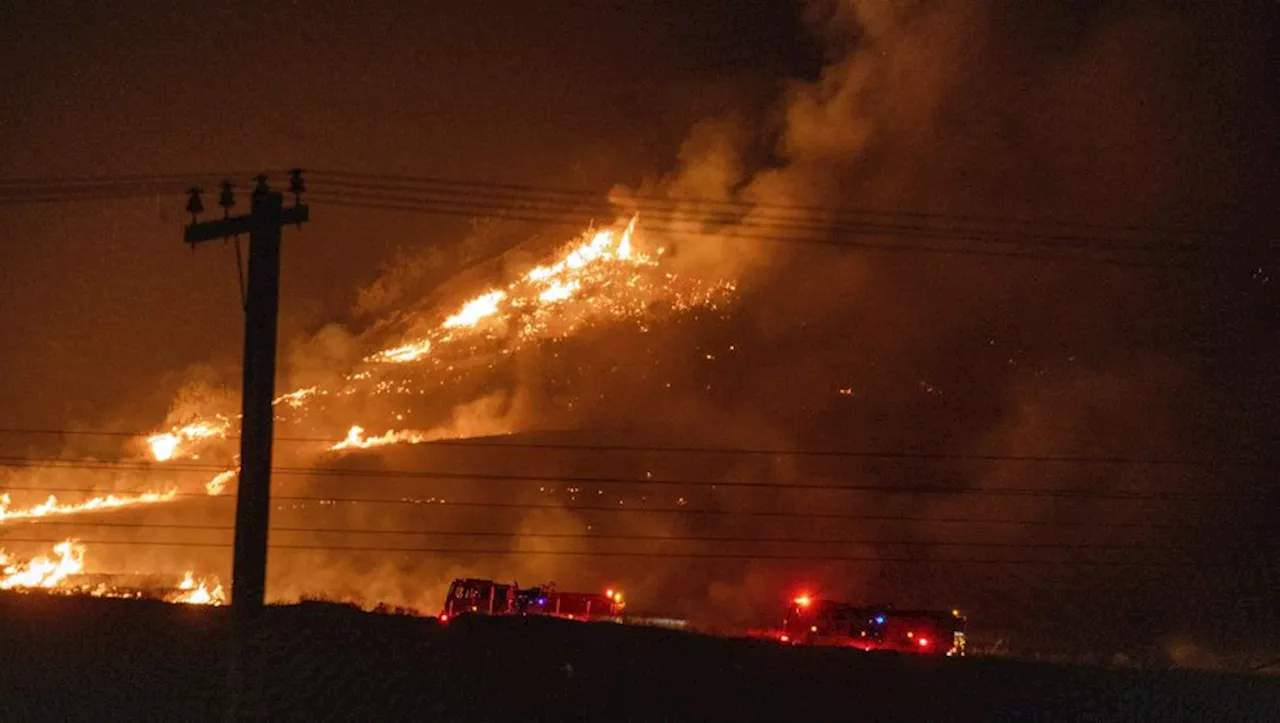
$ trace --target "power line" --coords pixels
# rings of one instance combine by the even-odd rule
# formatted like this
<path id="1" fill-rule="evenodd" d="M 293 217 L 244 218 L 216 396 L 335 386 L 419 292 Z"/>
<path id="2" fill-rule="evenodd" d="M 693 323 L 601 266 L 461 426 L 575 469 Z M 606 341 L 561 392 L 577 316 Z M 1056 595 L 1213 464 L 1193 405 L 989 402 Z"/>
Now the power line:
<path id="1" fill-rule="evenodd" d="M 193 181 L 217 181 L 233 178 L 241 178 L 247 182 L 262 171 L 258 170 L 225 171 L 155 174 L 128 174 L 30 177 L 0 177 L 0 191 L 16 187 L 47 186 L 60 186 L 141 185 L 151 183 L 189 183 Z M 284 168 L 265 171 L 269 174 L 283 174 L 287 172 Z"/>
<path id="2" fill-rule="evenodd" d="M 1050 219 L 1004 218 L 983 215 L 944 213 L 910 210 L 885 211 L 880 209 L 858 208 L 833 209 L 821 206 L 726 199 L 709 199 L 689 196 L 636 193 L 628 196 L 628 201 L 671 206 L 692 206 L 697 208 L 730 209 L 738 212 L 757 209 L 791 212 L 827 214 L 839 217 L 904 218 L 972 223 L 989 223 L 1066 228 L 1085 228 L 1118 232 L 1151 232 L 1175 235 L 1208 236 L 1225 234 L 1221 231 L 1216 234 L 1200 229 L 1133 224 L 1114 224 L 1067 222 Z M 337 170 L 319 170 L 308 172 L 322 183 L 328 177 L 337 184 L 389 190 L 402 189 L 464 189 L 565 199 L 599 200 L 605 196 L 602 192 L 583 189 L 558 189 L 541 186 L 461 180 L 436 177 L 362 173 Z"/>
<path id="3" fill-rule="evenodd" d="M 43 203 L 61 203 L 103 200 L 123 200 L 184 193 L 194 183 L 213 183 L 226 178 L 244 178 L 246 182 L 256 174 L 252 172 L 169 174 L 30 178 L 0 178 L 0 206 L 25 205 Z"/>
<path id="4" fill-rule="evenodd" d="M 1268 498 L 1260 493 L 1256 495 L 1092 490 L 1087 489 L 990 487 L 957 487 L 941 485 L 881 485 L 838 483 L 791 484 L 773 481 L 642 478 L 606 476 L 574 476 L 414 470 L 380 470 L 315 467 L 272 467 L 272 473 L 282 475 L 390 480 L 441 481 L 539 482 L 572 485 L 632 485 L 740 489 L 763 489 L 792 492 L 827 491 L 894 494 L 997 496 L 1008 497 L 1181 501 L 1264 501 Z M 0 466 L 48 469 L 75 469 L 161 473 L 174 472 L 225 472 L 227 467 L 187 464 L 158 467 L 152 464 L 86 462 L 67 462 L 62 460 L 0 457 Z"/>
<path id="5" fill-rule="evenodd" d="M 149 198 L 160 195 L 179 195 L 182 191 L 176 188 L 165 191 L 154 189 L 125 190 L 75 194 L 58 194 L 28 195 L 16 197 L 0 195 L 0 206 L 9 206 L 51 203 L 83 202 L 103 200 L 127 200 Z"/>
<path id="6" fill-rule="evenodd" d="M 849 521 L 1028 526 L 1043 527 L 1170 529 L 1240 529 L 1240 525 L 1224 523 L 1163 522 L 1147 521 L 1135 522 L 1100 520 L 1080 521 L 1039 519 L 989 518 L 843 513 L 820 511 L 745 510 L 700 508 L 684 506 L 662 507 L 544 503 L 529 503 L 424 500 L 413 498 L 375 498 L 317 495 L 273 495 L 273 500 L 280 502 L 348 504 L 406 505 L 440 511 L 452 508 L 502 510 L 552 510 L 572 512 L 600 512 L 622 515 L 646 514 Z M 22 491 L 94 494 L 144 494 L 145 490 L 105 493 L 91 489 L 51 487 L 9 487 L 6 491 Z M 103 523 L 62 522 L 52 516 L 44 517 L 26 517 L 7 521 L 0 519 L 0 529 L 5 524 L 62 524 L 92 526 Z M 213 501 L 234 501 L 235 494 L 215 495 L 175 492 L 170 494 L 176 498 Z M 119 511 L 114 508 L 76 512 L 77 516 Z"/>
<path id="7" fill-rule="evenodd" d="M 739 232 L 729 236 L 689 228 L 665 228 L 648 224 L 646 229 L 678 237 L 715 238 L 731 241 L 753 241 L 876 251 L 919 253 L 1095 264 L 1134 268 L 1171 269 L 1194 269 L 1203 267 L 1185 263 L 1160 263 L 1125 258 L 1062 254 L 1031 253 L 1019 251 L 964 247 L 872 242 L 827 237 L 770 235 Z M 420 206 L 372 201 L 359 202 L 320 193 L 309 196 L 316 203 L 366 209 L 399 211 L 470 218 L 480 215 L 491 215 L 504 209 L 440 205 L 426 205 Z M 501 219 L 555 226 L 580 227 L 587 222 L 580 220 L 575 221 L 535 214 L 502 212 L 497 214 Z M 956 238 L 952 235 L 940 238 Z"/>
<path id="8" fill-rule="evenodd" d="M 1044 246 L 1061 250 L 1096 250 L 1174 253 L 1225 253 L 1250 249 L 1237 243 L 1197 246 L 1182 240 L 1174 244 L 1164 238 L 1143 239 L 1061 232 L 1047 233 L 1027 228 L 932 225 L 900 220 L 833 219 L 817 220 L 807 217 L 763 216 L 754 212 L 748 217 L 721 211 L 718 215 L 698 214 L 695 219 L 679 208 L 647 207 L 642 205 L 633 210 L 639 212 L 647 228 L 653 228 L 655 218 L 668 224 L 691 224 L 695 221 L 700 226 L 729 226 L 735 229 L 749 228 L 766 231 L 829 234 L 870 235 L 966 241 L 988 244 L 1016 244 Z M 555 219 L 568 213 L 611 213 L 611 207 L 601 199 L 598 203 L 576 202 L 571 204 L 552 200 L 461 189 L 442 189 L 411 196 L 386 194 L 386 185 L 369 184 L 355 188 L 316 188 L 320 198 L 327 200 L 352 200 L 434 208 L 457 208 L 477 212 L 536 214 Z M 382 189 L 376 192 L 360 190 L 365 187 Z M 676 227 L 688 232 L 696 232 L 682 225 Z"/>
<path id="9" fill-rule="evenodd" d="M 1087 464 L 1125 466 L 1166 466 L 1208 468 L 1253 467 L 1263 466 L 1261 462 L 1232 458 L 1208 460 L 1165 457 L 1058 455 L 1014 455 L 910 451 L 705 447 L 674 445 L 596 444 L 520 441 L 497 437 L 434 440 L 414 444 L 418 448 L 439 447 L 460 447 L 597 452 L 622 452 L 703 455 L 838 458 L 920 461 L 1002 462 L 1061 464 Z M 96 436 L 126 438 L 144 438 L 159 433 L 103 430 L 20 428 L 0 428 L 0 434 L 66 436 Z M 318 437 L 277 436 L 275 442 L 335 445 L 344 440 L 338 438 Z M 238 441 L 239 435 L 229 434 L 222 439 Z"/>
<path id="10" fill-rule="evenodd" d="M 1201 545 L 1181 545 L 1027 542 L 999 542 L 857 538 L 830 538 L 759 536 L 652 535 L 607 533 L 558 533 L 514 532 L 487 530 L 420 530 L 341 527 L 302 527 L 272 526 L 271 533 L 411 536 L 426 537 L 480 537 L 509 539 L 605 541 L 679 543 L 696 543 L 854 545 L 902 546 L 907 547 L 970 547 L 974 548 L 1121 551 L 1137 550 L 1178 551 L 1201 550 Z M 88 524 L 65 521 L 49 521 L 56 526 L 102 527 L 133 529 L 165 529 L 219 532 L 232 532 L 234 525 L 105 522 Z"/>
<path id="11" fill-rule="evenodd" d="M 889 210 L 865 208 L 832 208 L 823 206 L 729 199 L 712 199 L 686 196 L 633 193 L 626 200 L 652 212 L 663 208 L 692 207 L 698 211 L 738 215 L 748 211 L 768 211 L 803 215 L 801 220 L 817 215 L 842 221 L 865 222 L 869 219 L 917 220 L 942 221 L 958 224 L 982 223 L 1033 228 L 1090 229 L 1115 233 L 1152 233 L 1170 236 L 1225 237 L 1235 232 L 1141 224 L 1095 223 L 1043 218 L 1018 218 L 908 210 Z M 326 178 L 334 187 L 428 194 L 464 195 L 468 197 L 580 206 L 606 203 L 605 194 L 601 191 L 423 176 L 363 173 L 338 170 L 321 170 L 307 172 L 323 186 Z M 257 170 L 186 173 L 90 175 L 0 178 L 0 193 L 76 192 L 95 189 L 213 182 L 236 178 L 248 180 L 257 175 Z M 761 219 L 798 220 L 780 216 L 756 216 Z M 285 174 L 287 169 L 273 169 L 268 174 Z"/>
<path id="12" fill-rule="evenodd" d="M 1159 264 L 1122 258 L 1070 255 L 1079 251 L 1216 254 L 1254 250 L 1247 246 L 1220 244 L 1210 247 L 1151 245 L 1152 241 L 1064 232 L 1044 233 L 1031 230 L 1036 221 L 1003 219 L 916 212 L 846 211 L 833 212 L 822 207 L 650 197 L 640 211 L 653 215 L 673 217 L 675 204 L 698 204 L 703 212 L 709 207 L 721 215 L 708 220 L 743 228 L 826 235 L 874 235 L 955 240 L 991 244 L 1046 245 L 1065 253 L 1045 255 L 1001 250 L 859 242 L 855 240 L 743 233 L 737 230 L 730 238 L 881 250 L 944 253 L 1163 268 L 1185 268 L 1184 264 Z M 336 205 L 469 216 L 485 213 L 503 214 L 507 219 L 554 224 L 563 221 L 563 214 L 605 208 L 600 195 L 532 187 L 432 179 L 413 196 L 387 196 L 386 190 L 414 190 L 414 185 L 378 183 L 375 177 L 356 175 L 360 182 L 338 181 L 339 193 L 318 193 L 314 198 Z M 204 174 L 62 178 L 0 179 L 0 204 L 58 202 L 150 196 L 166 190 L 177 194 L 188 181 L 252 175 L 241 171 L 233 174 Z M 1038 223 L 1060 229 L 1089 228 L 1128 233 L 1154 233 L 1187 236 L 1209 236 L 1203 231 L 1125 225 L 1079 224 L 1043 220 Z M 745 219 L 738 216 L 746 210 L 762 208 L 791 212 L 816 213 L 836 222 L 755 213 Z M 685 236 L 725 237 L 721 234 L 683 227 L 668 227 L 665 232 Z M 948 221 L 951 226 L 887 223 L 883 220 Z M 957 225 L 979 222 L 1003 224 L 1001 229 Z M 510 214 L 512 203 L 527 206 Z M 384 189 L 382 193 L 368 193 L 360 188 Z"/>
<path id="13" fill-rule="evenodd" d="M 1144 561 L 1125 561 L 1092 559 L 1062 560 L 1027 558 L 1019 559 L 967 558 L 925 558 L 913 557 L 777 554 L 615 551 L 549 550 L 431 547 L 386 547 L 331 545 L 271 544 L 270 550 L 346 552 L 408 553 L 453 555 L 550 556 L 620 558 L 739 560 L 756 562 L 771 561 L 933 564 L 1048 565 L 1068 567 L 1174 568 L 1197 567 L 1219 568 L 1221 561 L 1148 560 Z M 75 540 L 80 545 L 124 545 L 223 549 L 231 547 L 231 543 L 211 543 L 186 541 Z M 42 544 L 62 541 L 66 539 L 10 538 L 6 542 Z"/>
<path id="14" fill-rule="evenodd" d="M 859 227 L 796 219 L 755 217 L 747 220 L 731 219 L 736 230 L 730 236 L 688 227 L 647 224 L 646 228 L 681 237 L 701 237 L 848 248 L 881 251 L 897 251 L 1111 265 L 1121 267 L 1171 269 L 1188 269 L 1198 267 L 1187 263 L 1159 263 L 1122 257 L 1079 255 L 1081 251 L 1195 254 L 1212 253 L 1216 257 L 1228 252 L 1253 252 L 1252 247 L 1219 245 L 1212 248 L 1155 246 L 1124 239 L 1064 234 L 1047 234 L 1021 230 L 874 224 L 862 220 Z M 529 200 L 513 196 L 476 199 L 476 192 L 450 191 L 454 195 L 466 195 L 466 200 L 411 197 L 388 197 L 384 194 L 362 194 L 368 201 L 351 200 L 362 195 L 357 189 L 343 194 L 312 194 L 315 200 L 339 206 L 471 217 L 482 214 L 498 214 L 510 220 L 559 225 L 566 223 L 562 215 L 583 210 L 581 201 L 573 206 L 541 200 L 531 207 L 512 214 L 509 204 Z M 124 182 L 0 189 L 0 205 L 139 198 L 182 190 L 175 180 L 151 179 Z M 918 238 L 988 244 L 1047 246 L 1060 253 L 1049 254 L 982 248 L 857 241 L 849 235 Z M 823 235 L 784 235 L 743 232 L 743 228 L 780 232 Z M 947 218 L 941 214 L 906 213 L 907 218 Z"/>

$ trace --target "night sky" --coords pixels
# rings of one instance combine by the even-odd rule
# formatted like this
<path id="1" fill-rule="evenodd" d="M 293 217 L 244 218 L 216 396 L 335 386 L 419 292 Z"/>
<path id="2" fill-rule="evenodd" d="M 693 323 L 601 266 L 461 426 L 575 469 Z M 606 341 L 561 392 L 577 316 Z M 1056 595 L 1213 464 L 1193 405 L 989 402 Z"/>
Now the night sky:
<path id="1" fill-rule="evenodd" d="M 325 168 L 608 192 L 625 216 L 632 193 L 736 200 L 751 210 L 707 237 L 668 236 L 680 273 L 737 281 L 740 298 L 727 313 L 684 316 L 645 330 L 600 328 L 433 398 L 423 416 L 442 419 L 494 390 L 522 400 L 516 433 L 559 428 L 562 440 L 677 442 L 721 447 L 1198 460 L 1212 465 L 1046 464 L 926 459 L 820 464 L 791 459 L 704 462 L 564 457 L 512 464 L 547 474 L 663 474 L 690 479 L 764 477 L 797 484 L 824 478 L 885 485 L 937 484 L 970 491 L 1006 487 L 1206 495 L 1201 501 L 1140 503 L 973 495 L 823 497 L 815 507 L 926 518 L 968 516 L 1095 524 L 1090 527 L 944 528 L 932 521 L 830 528 L 832 536 L 1003 543 L 1072 541 L 1200 546 L 1190 560 L 1228 559 L 1212 571 L 1053 567 L 909 568 L 797 563 L 792 569 L 653 561 L 627 569 L 643 593 L 695 616 L 719 605 L 741 624 L 805 580 L 844 596 L 977 607 L 994 630 L 1054 617 L 1054 635 L 1080 627 L 1085 635 L 1169 646 L 1174 637 L 1228 650 L 1259 629 L 1275 640 L 1275 543 L 1256 534 L 1274 518 L 1280 317 L 1277 290 L 1275 11 L 1268 3 L 983 2 L 639 3 L 246 3 L 205 4 L 13 2 L 0 9 L 0 176 L 11 178 L 319 168 L 313 187 L 325 191 Z M 181 195 L 113 201 L 0 205 L 0 428 L 145 430 L 160 426 L 176 396 L 199 381 L 234 391 L 242 336 L 233 252 L 220 244 L 183 248 Z M 367 291 L 435 248 L 454 254 L 475 231 L 465 219 L 332 206 L 317 201 L 305 230 L 286 230 L 281 315 L 282 379 L 302 378 L 335 333 L 357 338 L 372 328 Z M 980 228 L 1019 235 L 1011 257 L 969 254 L 984 242 L 952 237 L 927 241 L 940 254 L 835 247 L 850 236 L 829 228 L 829 210 L 873 209 L 954 230 L 958 218 L 981 217 Z M 775 243 L 744 232 L 773 205 L 804 206 L 825 245 Z M 694 518 L 659 531 L 775 535 L 803 529 Z M 84 453 L 74 440 L 6 436 L 5 455 Z M 441 576 L 467 565 L 356 563 L 358 575 Z M 731 508 L 742 499 L 783 509 L 816 509 L 776 492 L 701 500 Z M 588 523 L 572 516 L 472 522 L 523 529 Z M 370 463 L 421 467 L 426 451 L 397 450 Z M 1148 251 L 1097 250 L 1096 239 L 1150 244 Z M 853 240 L 901 247 L 909 237 L 889 231 Z M 359 514 L 352 521 L 403 527 L 414 522 Z M 1068 236 L 1057 248 L 1026 243 L 1034 234 Z M 569 561 L 529 572 L 576 576 Z M 453 287 L 504 272 L 483 265 Z M 1208 525 L 1158 533 L 1137 523 Z M 591 585 L 604 574 L 592 562 L 577 571 Z M 411 602 L 421 597 L 399 582 L 387 588 Z M 1234 606 L 1244 623 L 1211 620 Z M 415 282 L 449 282 L 452 267 Z M 1096 246 L 1062 250 L 1087 235 Z"/>

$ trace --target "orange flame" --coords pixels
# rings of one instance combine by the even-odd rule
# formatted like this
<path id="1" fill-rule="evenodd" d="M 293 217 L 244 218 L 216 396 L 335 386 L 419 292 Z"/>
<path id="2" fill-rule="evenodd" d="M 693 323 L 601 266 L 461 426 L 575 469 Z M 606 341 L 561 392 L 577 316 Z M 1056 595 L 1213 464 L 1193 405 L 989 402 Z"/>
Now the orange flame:
<path id="1" fill-rule="evenodd" d="M 188 570 L 177 587 L 179 592 L 166 597 L 166 601 L 173 603 L 207 605 L 225 605 L 228 601 L 222 586 L 214 578 L 214 587 L 209 588 L 207 579 L 202 578 L 197 581 L 192 570 Z"/>
<path id="2" fill-rule="evenodd" d="M 350 428 L 344 440 L 330 447 L 330 451 L 338 451 L 348 449 L 365 449 L 399 443 L 414 444 L 429 440 L 426 433 L 409 430 L 394 431 L 390 430 L 382 435 L 365 438 L 363 427 L 356 425 Z"/>
<path id="3" fill-rule="evenodd" d="M 152 492 L 123 495 L 107 494 L 76 503 L 60 503 L 53 494 L 45 502 L 26 508 L 13 508 L 9 494 L 0 494 L 0 523 L 14 520 L 33 519 L 56 515 L 68 515 L 87 512 L 111 510 L 126 507 L 164 502 L 174 499 L 177 494 L 176 488 L 163 492 Z"/>
<path id="4" fill-rule="evenodd" d="M 84 558 L 85 548 L 74 540 L 69 539 L 55 545 L 53 549 L 58 559 L 43 556 L 34 558 L 23 563 L 12 562 L 8 555 L 0 550 L 0 564 L 4 565 L 0 579 L 0 589 L 6 590 L 18 588 L 52 588 L 58 586 L 70 576 L 82 573 L 84 569 Z"/>
<path id="5" fill-rule="evenodd" d="M 4 550 L 0 550 L 0 590 L 28 591 L 39 590 L 62 594 L 79 594 L 97 597 L 142 598 L 142 591 L 119 589 L 105 583 L 92 584 L 76 584 L 72 578 L 86 574 L 86 546 L 73 539 L 67 539 L 53 546 L 53 556 L 40 556 L 24 561 L 17 561 Z M 188 604 L 225 605 L 228 601 L 228 596 L 216 578 L 196 578 L 192 571 L 187 571 L 182 581 L 175 586 L 175 591 L 164 597 L 167 602 Z"/>
<path id="6" fill-rule="evenodd" d="M 205 485 L 206 491 L 210 496 L 217 496 L 222 494 L 225 489 L 227 483 L 237 477 L 237 470 L 231 469 L 220 473 L 214 477 Z"/>
<path id="7" fill-rule="evenodd" d="M 459 312 L 447 318 L 442 324 L 442 328 L 473 327 L 483 319 L 498 313 L 499 304 L 507 298 L 507 294 L 499 289 L 481 295 L 466 303 Z"/>
<path id="8" fill-rule="evenodd" d="M 183 454 L 182 446 L 184 442 L 212 438 L 225 438 L 231 426 L 229 419 L 219 417 L 216 421 L 196 421 L 181 427 L 176 427 L 168 432 L 155 434 L 147 438 L 154 459 L 161 462 L 168 461 Z"/>
<path id="9" fill-rule="evenodd" d="M 311 386 L 278 396 L 274 403 L 302 410 L 312 398 L 333 393 L 340 397 L 366 390 L 371 394 L 422 393 L 402 379 L 382 379 L 383 368 L 409 364 L 435 364 L 444 371 L 453 369 L 449 351 L 468 352 L 477 343 L 503 339 L 505 352 L 535 340 L 562 337 L 598 320 L 638 319 L 650 313 L 655 300 L 676 312 L 703 306 L 712 307 L 737 289 L 730 281 L 710 284 L 657 270 L 665 249 L 657 248 L 651 255 L 637 246 L 638 216 L 633 216 L 623 228 L 589 229 L 577 240 L 560 248 L 553 262 L 530 269 L 503 287 L 490 289 L 467 300 L 424 336 L 399 339 L 396 343 L 363 358 L 365 365 L 345 375 L 348 386 L 334 391 Z M 148 437 L 153 457 L 160 462 L 193 454 L 191 441 L 226 437 L 233 420 L 219 416 L 214 422 L 197 421 Z M 389 431 L 377 436 L 365 436 L 365 429 L 352 425 L 343 440 L 329 447 L 334 451 L 429 441 L 430 433 L 414 430 Z M 210 494 L 219 494 L 233 475 L 222 473 L 205 485 Z"/>

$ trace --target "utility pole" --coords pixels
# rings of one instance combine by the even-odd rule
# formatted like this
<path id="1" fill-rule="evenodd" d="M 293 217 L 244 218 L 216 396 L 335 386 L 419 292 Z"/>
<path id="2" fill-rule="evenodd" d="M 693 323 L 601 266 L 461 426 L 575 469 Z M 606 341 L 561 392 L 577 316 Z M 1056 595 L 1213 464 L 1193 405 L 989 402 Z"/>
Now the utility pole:
<path id="1" fill-rule="evenodd" d="M 309 208 L 299 200 L 305 188 L 300 169 L 291 172 L 290 190 L 294 195 L 294 204 L 286 209 L 282 193 L 270 191 L 265 174 L 257 177 L 252 197 L 252 207 L 249 215 L 229 216 L 234 200 L 231 182 L 223 182 L 219 202 L 224 210 L 224 219 L 197 223 L 196 216 L 204 210 L 197 187 L 190 190 L 187 209 L 193 220 L 184 230 L 184 241 L 191 245 L 217 239 L 235 238 L 239 262 L 239 234 L 249 234 L 247 285 L 241 284 L 245 316 L 240 463 L 235 524 L 231 604 L 232 629 L 228 681 L 228 719 L 238 721 L 264 718 L 260 693 L 263 668 L 259 637 L 261 613 L 264 607 L 270 502 L 270 476 L 272 459 L 274 386 L 282 226 L 290 224 L 300 225 L 309 220 Z"/>

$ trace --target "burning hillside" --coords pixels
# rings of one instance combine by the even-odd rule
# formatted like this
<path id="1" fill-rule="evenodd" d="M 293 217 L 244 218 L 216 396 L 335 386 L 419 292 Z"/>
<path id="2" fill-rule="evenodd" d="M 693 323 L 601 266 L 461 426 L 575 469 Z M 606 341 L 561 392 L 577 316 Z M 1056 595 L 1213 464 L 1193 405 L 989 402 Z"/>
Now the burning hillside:
<path id="1" fill-rule="evenodd" d="M 442 389 L 457 387 L 463 397 L 471 393 L 468 380 L 492 375 L 495 365 L 539 344 L 564 340 L 585 330 L 628 321 L 642 332 L 651 324 L 696 308 L 715 308 L 730 301 L 736 288 L 731 281 L 693 278 L 675 272 L 662 262 L 666 249 L 645 242 L 636 217 L 613 228 L 588 229 L 579 240 L 563 247 L 546 263 L 522 270 L 513 279 L 474 295 L 443 314 L 427 303 L 415 311 L 397 313 L 391 323 L 376 324 L 365 341 L 371 348 L 334 386 L 315 385 L 286 392 L 277 397 L 277 436 L 301 435 L 316 442 L 284 452 L 289 462 L 305 464 L 332 452 L 519 430 L 486 408 L 485 396 L 472 404 L 477 418 L 415 427 L 415 420 L 439 417 L 439 403 L 424 404 L 427 394 L 438 398 Z M 108 493 L 69 503 L 53 495 L 38 504 L 17 505 L 7 493 L 0 501 L 0 524 L 158 505 L 202 493 L 215 497 L 223 494 L 235 477 L 235 469 L 212 472 L 202 487 L 194 487 L 185 472 L 235 465 L 237 414 L 218 407 L 200 410 L 184 405 L 173 425 L 142 440 L 148 459 L 135 462 L 154 466 L 154 471 L 173 469 L 175 482 L 152 490 Z M 15 587 L 32 587 L 109 594 L 111 589 L 77 589 L 67 580 L 85 571 L 85 545 L 68 541 L 58 545 L 56 563 L 40 557 L 18 565 L 8 574 Z M 172 601 L 219 603 L 226 598 L 219 585 L 195 584 L 189 572 Z M 31 577 L 49 565 L 68 574 Z"/>
<path id="2" fill-rule="evenodd" d="M 313 386 L 284 393 L 275 400 L 285 427 L 308 429 L 315 437 L 335 439 L 332 450 L 421 442 L 452 436 L 471 436 L 458 430 L 406 428 L 403 422 L 415 412 L 413 399 L 438 392 L 439 387 L 455 384 L 471 369 L 492 369 L 492 360 L 508 357 L 529 345 L 566 338 L 590 326 L 630 321 L 642 326 L 668 315 L 724 304 L 736 290 L 732 281 L 687 278 L 663 267 L 664 247 L 645 248 L 633 217 L 625 227 L 586 231 L 581 241 L 561 249 L 553 262 L 528 269 L 506 285 L 479 293 L 440 320 L 431 309 L 411 319 L 404 334 L 369 354 L 332 389 Z M 235 421 L 228 415 L 217 414 L 190 420 L 147 438 L 152 457 L 159 462 L 197 457 L 206 450 L 219 447 L 234 430 Z M 365 419 L 360 410 L 363 401 L 376 397 L 403 398 L 379 419 Z M 314 418 L 340 419 L 346 410 L 355 417 L 338 429 L 324 429 Z M 376 423 L 380 430 L 366 434 Z"/>

